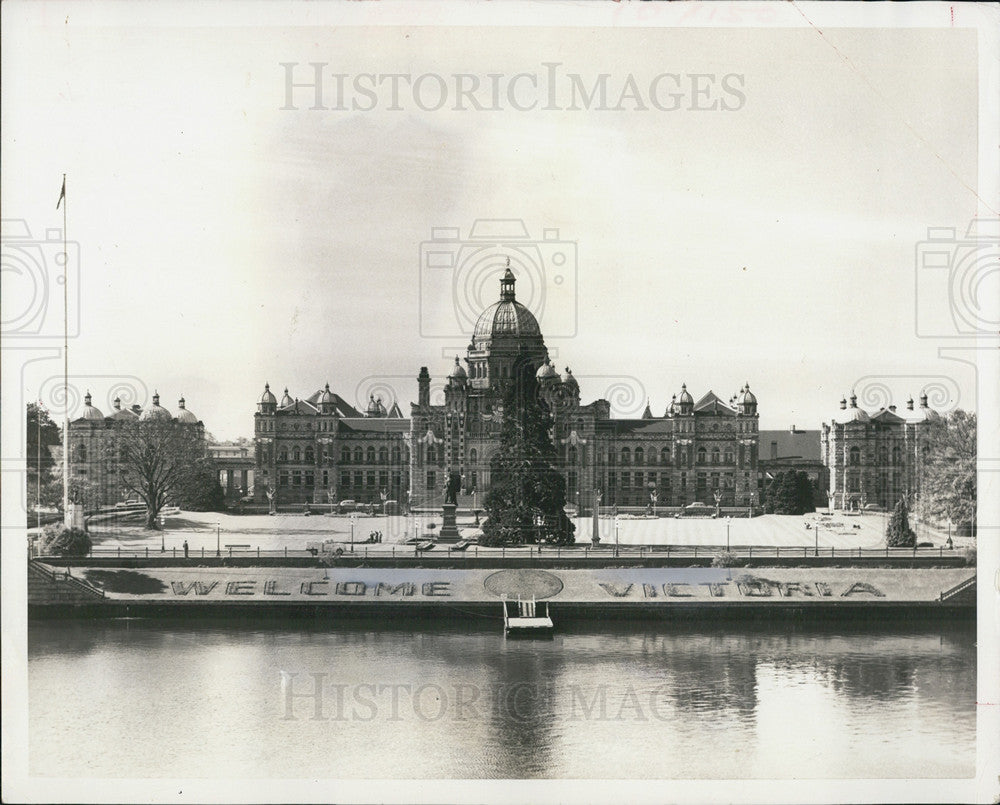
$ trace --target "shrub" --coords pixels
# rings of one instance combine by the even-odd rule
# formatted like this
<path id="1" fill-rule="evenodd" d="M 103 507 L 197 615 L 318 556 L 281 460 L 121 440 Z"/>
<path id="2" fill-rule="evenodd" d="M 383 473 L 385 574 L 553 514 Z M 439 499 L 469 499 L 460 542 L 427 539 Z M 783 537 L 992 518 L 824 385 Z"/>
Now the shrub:
<path id="1" fill-rule="evenodd" d="M 89 534 L 84 530 L 76 528 L 69 528 L 59 525 L 46 529 L 43 541 L 43 553 L 68 557 L 81 557 L 89 554 L 92 544 Z"/>
<path id="2" fill-rule="evenodd" d="M 734 554 L 726 551 L 719 551 L 714 554 L 711 564 L 712 567 L 721 568 L 743 567 L 745 563 Z"/>

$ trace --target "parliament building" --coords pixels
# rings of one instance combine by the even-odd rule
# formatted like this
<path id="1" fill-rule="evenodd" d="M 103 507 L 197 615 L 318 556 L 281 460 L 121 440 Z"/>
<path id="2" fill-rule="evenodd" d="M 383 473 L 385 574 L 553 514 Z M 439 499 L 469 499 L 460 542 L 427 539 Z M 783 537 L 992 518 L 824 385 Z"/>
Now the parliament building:
<path id="1" fill-rule="evenodd" d="M 444 386 L 444 403 L 431 402 L 429 371 L 423 366 L 418 375 L 418 398 L 405 418 L 395 401 L 388 410 L 381 400 L 372 397 L 363 413 L 326 387 L 304 399 L 291 398 L 286 388 L 280 402 L 266 384 L 255 413 L 255 502 L 279 505 L 340 502 L 378 503 L 387 499 L 415 509 L 441 507 L 449 472 L 458 471 L 463 477 L 460 508 L 479 506 L 490 483 L 490 460 L 499 443 L 502 386 L 527 366 L 533 371 L 554 418 L 553 438 L 567 483 L 567 503 L 589 512 L 600 495 L 599 505 L 666 509 L 700 502 L 710 506 L 751 507 L 758 491 L 758 400 L 747 385 L 724 401 L 710 390 L 696 400 L 683 383 L 660 417 L 648 407 L 639 419 L 612 418 L 609 400 L 581 401 L 579 385 L 568 366 L 561 374 L 551 362 L 537 319 L 515 296 L 516 276 L 508 268 L 500 281 L 500 298 L 480 314 L 463 359 L 457 358 Z"/>

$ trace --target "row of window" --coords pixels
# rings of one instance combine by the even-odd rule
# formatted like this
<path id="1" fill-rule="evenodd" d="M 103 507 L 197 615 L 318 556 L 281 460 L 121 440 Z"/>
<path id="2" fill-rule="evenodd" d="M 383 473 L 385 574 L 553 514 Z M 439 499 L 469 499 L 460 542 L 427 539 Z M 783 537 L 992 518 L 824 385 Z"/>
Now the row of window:
<path id="1" fill-rule="evenodd" d="M 398 489 L 402 484 L 402 474 L 398 472 L 390 473 L 386 471 L 370 471 L 364 472 L 340 472 L 340 489 L 346 489 L 377 488 L 387 488 L 391 484 L 393 488 Z M 300 486 L 313 487 L 316 482 L 315 472 L 295 470 L 290 471 L 282 470 L 279 474 L 279 486 Z M 323 470 L 320 477 L 322 487 L 328 487 L 330 482 L 329 471 Z"/>
<path id="2" fill-rule="evenodd" d="M 860 466 L 861 462 L 862 451 L 860 447 L 855 446 L 849 449 L 848 458 L 849 465 L 854 466 Z M 889 458 L 890 454 L 887 446 L 882 446 L 878 451 L 879 463 L 883 466 L 889 465 Z M 892 465 L 900 465 L 902 462 L 902 450 L 900 446 L 895 446 L 891 452 Z"/>
<path id="3" fill-rule="evenodd" d="M 342 448 L 340 454 L 340 464 L 354 463 L 359 464 L 386 464 L 390 463 L 397 465 L 402 463 L 402 449 L 396 445 L 390 450 L 385 447 L 377 449 L 371 446 L 364 450 L 360 447 L 356 447 L 352 450 L 347 447 Z M 315 459 L 315 453 L 312 447 L 299 448 L 294 446 L 291 450 L 283 447 L 278 453 L 278 462 L 286 463 L 290 460 L 294 463 L 312 463 Z M 328 457 L 325 453 L 324 459 Z"/>

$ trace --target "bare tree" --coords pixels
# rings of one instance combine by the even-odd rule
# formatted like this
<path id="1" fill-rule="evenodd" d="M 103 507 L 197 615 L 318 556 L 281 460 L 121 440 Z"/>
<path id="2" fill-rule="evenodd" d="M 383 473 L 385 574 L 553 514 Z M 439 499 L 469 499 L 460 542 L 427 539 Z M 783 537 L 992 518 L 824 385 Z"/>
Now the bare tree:
<path id="1" fill-rule="evenodd" d="M 203 464 L 206 454 L 205 441 L 199 428 L 172 420 L 140 421 L 123 424 L 117 431 L 117 439 L 109 447 L 117 460 L 123 486 L 137 495 L 146 505 L 146 529 L 156 529 L 159 512 L 167 503 L 176 502 L 187 494 L 193 478 L 198 477 L 198 469 Z"/>

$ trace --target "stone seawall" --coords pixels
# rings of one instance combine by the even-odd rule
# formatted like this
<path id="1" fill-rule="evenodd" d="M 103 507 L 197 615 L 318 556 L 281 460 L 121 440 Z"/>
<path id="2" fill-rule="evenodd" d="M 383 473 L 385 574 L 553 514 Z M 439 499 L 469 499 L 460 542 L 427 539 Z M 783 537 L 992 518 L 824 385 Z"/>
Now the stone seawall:
<path id="1" fill-rule="evenodd" d="M 489 569 L 419 568 L 159 567 L 135 568 L 81 567 L 71 571 L 83 577 L 74 586 L 44 565 L 29 575 L 36 580 L 28 602 L 36 608 L 86 604 L 115 608 L 177 610 L 193 607 L 226 609 L 236 607 L 262 610 L 295 608 L 351 610 L 454 609 L 455 605 L 497 609 L 502 600 L 531 599 L 550 602 L 554 613 L 575 611 L 647 611 L 784 608 L 805 609 L 872 608 L 970 608 L 975 606 L 975 574 L 973 569 L 773 568 L 730 569 L 699 568 Z"/>

